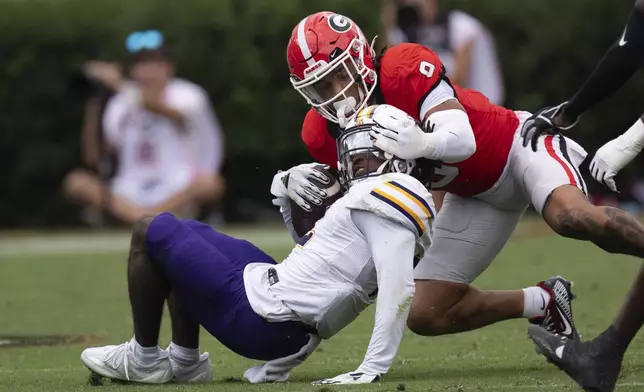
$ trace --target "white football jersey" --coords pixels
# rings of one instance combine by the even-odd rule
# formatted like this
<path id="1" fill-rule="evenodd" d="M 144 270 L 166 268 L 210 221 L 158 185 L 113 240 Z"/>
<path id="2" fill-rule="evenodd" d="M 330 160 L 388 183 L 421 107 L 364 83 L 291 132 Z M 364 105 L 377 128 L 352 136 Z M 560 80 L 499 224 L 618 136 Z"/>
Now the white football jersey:
<path id="1" fill-rule="evenodd" d="M 322 338 L 330 338 L 349 324 L 378 297 L 376 324 L 367 357 L 371 354 L 375 359 L 369 370 L 384 374 L 388 369 L 399 345 L 414 290 L 413 279 L 414 255 L 429 246 L 434 207 L 431 195 L 419 181 L 405 174 L 386 174 L 374 178 L 366 179 L 352 186 L 347 194 L 332 205 L 310 233 L 306 235 L 283 262 L 275 266 L 257 263 L 248 265 L 243 275 L 249 303 L 259 315 L 273 322 L 297 320 L 315 327 Z M 382 285 L 387 286 L 384 295 Z"/>
<path id="2" fill-rule="evenodd" d="M 196 84 L 180 79 L 173 79 L 167 85 L 163 93 L 163 100 L 165 104 L 181 112 L 185 118 L 185 129 L 164 116 L 149 112 L 140 105 L 140 91 L 134 84 L 127 85 L 109 100 L 103 118 L 103 128 L 106 141 L 116 149 L 119 158 L 118 177 L 140 182 L 149 182 L 170 179 L 178 173 L 218 172 L 222 156 L 222 135 L 219 124 L 211 108 L 209 100 L 204 90 Z"/>

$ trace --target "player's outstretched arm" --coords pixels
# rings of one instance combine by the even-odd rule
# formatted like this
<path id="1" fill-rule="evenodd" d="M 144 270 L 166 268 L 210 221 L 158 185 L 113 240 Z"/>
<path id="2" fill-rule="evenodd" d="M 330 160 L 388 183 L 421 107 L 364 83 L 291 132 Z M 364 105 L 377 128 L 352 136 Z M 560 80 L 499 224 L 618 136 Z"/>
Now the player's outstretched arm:
<path id="1" fill-rule="evenodd" d="M 373 372 L 380 374 L 386 373 L 391 365 L 397 352 L 403 333 L 415 289 L 413 277 L 413 261 L 416 237 L 413 232 L 399 223 L 388 220 L 366 211 L 352 211 L 352 217 L 357 226 L 365 236 L 370 246 L 377 273 L 378 285 L 378 294 L 374 330 L 363 362 L 357 370 L 364 373 Z"/>
<path id="2" fill-rule="evenodd" d="M 358 384 L 376 382 L 388 371 L 394 359 L 401 341 L 414 292 L 413 269 L 413 260 L 415 245 L 415 234 L 408 228 L 367 211 L 353 210 L 352 215 L 353 220 L 368 242 L 377 272 L 378 286 L 378 295 L 374 330 L 363 362 L 355 371 L 339 375 L 333 378 L 319 381 L 314 384 Z"/>
<path id="3" fill-rule="evenodd" d="M 592 74 L 554 120 L 559 125 L 565 125 L 569 124 L 591 107 L 616 91 L 621 87 L 633 76 L 644 60 L 644 1 L 638 0 L 635 4 L 627 23 L 620 37 L 609 49 L 601 60 Z"/>
<path id="4" fill-rule="evenodd" d="M 590 172 L 594 179 L 617 193 L 617 186 L 615 180 L 616 175 L 638 155 L 644 147 L 644 116 L 641 117 L 625 133 L 603 145 L 595 154 L 589 166 Z"/>
<path id="5" fill-rule="evenodd" d="M 609 96 L 620 88 L 633 76 L 644 60 L 644 0 L 637 0 L 630 15 L 627 23 L 620 37 L 608 50 L 588 79 L 569 101 L 557 106 L 544 108 L 536 112 L 525 124 L 522 131 L 525 147 L 529 144 L 536 150 L 536 142 L 541 134 L 554 133 L 571 128 L 577 123 L 579 117 L 591 107 Z"/>
<path id="6" fill-rule="evenodd" d="M 374 121 L 378 124 L 372 128 L 371 136 L 374 140 L 374 145 L 384 151 L 404 159 L 411 159 L 424 158 L 451 163 L 463 161 L 473 155 L 476 150 L 476 143 L 473 130 L 463 106 L 453 97 L 432 107 L 425 115 L 423 125 L 419 126 L 407 113 L 392 106 L 388 106 L 387 110 L 380 110 L 374 114 Z M 450 89 L 449 94 L 453 94 Z"/>
<path id="7" fill-rule="evenodd" d="M 372 136 L 377 147 L 400 158 L 407 159 L 425 158 L 453 163 L 462 161 L 473 155 L 476 150 L 474 133 L 464 108 L 456 98 L 454 90 L 445 75 L 445 68 L 436 54 L 427 48 L 417 44 L 402 44 L 388 50 L 381 63 L 381 90 L 386 91 L 397 91 L 388 98 L 388 102 L 391 107 L 400 109 L 390 113 L 380 110 L 374 115 L 374 119 L 379 126 L 374 128 Z M 420 120 L 422 124 L 418 125 L 414 119 Z"/>

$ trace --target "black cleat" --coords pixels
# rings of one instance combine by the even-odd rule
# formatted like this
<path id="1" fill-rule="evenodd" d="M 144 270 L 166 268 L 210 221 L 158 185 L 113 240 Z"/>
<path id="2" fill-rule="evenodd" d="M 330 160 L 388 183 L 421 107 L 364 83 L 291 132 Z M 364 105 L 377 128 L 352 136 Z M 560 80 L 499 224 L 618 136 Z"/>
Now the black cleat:
<path id="1" fill-rule="evenodd" d="M 564 336 L 571 339 L 579 339 L 579 335 L 577 331 L 573 320 L 571 303 L 576 297 L 571 290 L 573 283 L 560 276 L 555 276 L 537 284 L 537 285 L 550 293 L 550 300 L 547 306 L 544 302 L 545 310 L 545 316 L 530 319 L 530 323 L 538 325 L 548 331 L 554 333 Z"/>
<path id="2" fill-rule="evenodd" d="M 94 386 L 99 386 L 103 385 L 103 377 L 100 375 L 90 370 L 90 374 L 88 378 L 88 381 L 89 385 Z"/>
<path id="3" fill-rule="evenodd" d="M 612 353 L 610 347 L 607 351 L 601 349 L 602 343 L 599 342 L 600 338 L 587 342 L 576 339 L 570 339 L 563 336 L 551 333 L 538 325 L 529 326 L 528 334 L 537 347 L 538 351 L 542 354 L 553 364 L 563 371 L 585 391 L 590 392 L 613 392 L 620 373 L 623 352 Z"/>

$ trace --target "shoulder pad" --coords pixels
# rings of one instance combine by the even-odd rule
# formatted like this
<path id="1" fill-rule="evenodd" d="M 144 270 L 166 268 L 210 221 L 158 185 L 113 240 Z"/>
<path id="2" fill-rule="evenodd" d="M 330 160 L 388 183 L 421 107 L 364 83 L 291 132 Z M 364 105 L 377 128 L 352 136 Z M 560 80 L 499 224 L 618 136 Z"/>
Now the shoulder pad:
<path id="1" fill-rule="evenodd" d="M 409 175 L 398 173 L 390 173 L 353 185 L 347 195 L 347 208 L 372 212 L 381 217 L 401 224 L 413 231 L 418 237 L 422 237 L 430 228 L 431 222 L 435 215 L 435 209 L 431 195 L 419 181 Z"/>

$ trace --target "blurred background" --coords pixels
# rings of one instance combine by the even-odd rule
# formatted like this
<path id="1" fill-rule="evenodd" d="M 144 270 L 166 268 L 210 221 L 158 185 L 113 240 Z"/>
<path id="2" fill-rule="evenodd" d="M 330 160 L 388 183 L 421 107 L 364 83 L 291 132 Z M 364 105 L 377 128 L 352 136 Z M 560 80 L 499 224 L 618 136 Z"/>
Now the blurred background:
<path id="1" fill-rule="evenodd" d="M 206 213 L 217 222 L 248 223 L 279 218 L 270 203 L 269 186 L 274 172 L 310 160 L 299 135 L 301 123 L 308 106 L 290 85 L 285 58 L 286 43 L 294 26 L 307 14 L 325 9 L 345 14 L 360 25 L 369 39 L 379 33 L 378 44 L 415 41 L 435 48 L 450 66 L 448 71 L 459 83 L 480 88 L 493 100 L 513 109 L 532 110 L 567 99 L 583 82 L 610 44 L 619 37 L 633 0 L 570 0 L 514 1 L 439 0 L 433 26 L 423 26 L 423 19 L 394 1 L 348 0 L 271 1 L 267 0 L 105 0 L 88 2 L 83 0 L 1 0 L 0 9 L 0 125 L 0 228 L 70 227 L 94 224 L 79 204 L 70 202 L 63 184 L 69 173 L 80 168 L 107 178 L 115 172 L 87 162 L 83 145 L 83 130 L 87 120 L 88 100 L 93 99 L 101 112 L 111 92 L 95 88 L 86 75 L 88 61 L 122 63 L 126 56 L 125 38 L 134 31 L 159 30 L 170 47 L 177 77 L 193 82 L 205 91 L 213 115 L 214 142 L 222 145 L 215 160 L 222 159 L 214 171 L 224 182 Z M 570 134 L 590 152 L 625 131 L 644 110 L 644 77 L 638 76 L 619 93 L 591 111 Z M 623 193 L 611 196 L 588 178 L 594 197 L 606 203 L 621 203 L 629 209 L 639 210 L 642 190 L 638 183 L 640 174 L 637 163 L 626 169 L 617 182 Z M 472 69 L 485 69 L 484 75 L 474 75 Z"/>
<path id="2" fill-rule="evenodd" d="M 293 27 L 308 14 L 326 9 L 344 14 L 360 25 L 369 39 L 377 34 L 376 47 L 409 40 L 431 47 L 448 67 L 448 76 L 462 85 L 481 89 L 491 100 L 511 108 L 531 111 L 566 100 L 577 90 L 609 46 L 619 38 L 634 0 L 147 0 L 0 0 L 0 289 L 0 391 L 94 391 L 85 381 L 88 372 L 77 359 L 83 347 L 121 342 L 131 337 L 131 320 L 125 276 L 129 239 L 128 220 L 144 209 L 187 207 L 181 214 L 198 217 L 236 237 L 246 239 L 281 261 L 294 246 L 271 199 L 270 186 L 274 172 L 311 160 L 299 135 L 307 105 L 288 80 L 285 48 Z M 383 383 L 362 390 L 453 391 L 549 391 L 573 388 L 564 375 L 535 355 L 525 335 L 525 320 L 503 322 L 480 331 L 428 339 L 407 333 L 394 367 Z M 575 318 L 585 337 L 602 332 L 619 307 L 641 261 L 605 253 L 588 243 L 559 238 L 539 219 L 525 218 L 492 266 L 476 282 L 477 287 L 499 290 L 530 286 L 556 272 L 576 282 Z M 320 391 L 308 383 L 358 367 L 372 332 L 373 307 L 293 373 L 292 383 L 261 386 L 257 391 Z M 617 94 L 591 110 L 569 134 L 592 154 L 599 146 L 624 132 L 644 111 L 644 76 L 641 72 Z M 190 390 L 246 391 L 249 387 L 236 377 L 255 362 L 238 357 L 212 339 L 203 338 L 201 350 L 211 352 L 217 381 Z M 623 171 L 617 180 L 621 193 L 615 195 L 586 177 L 593 200 L 640 212 L 644 197 L 641 157 Z M 644 338 L 631 346 L 620 381 L 620 391 L 644 390 Z M 95 207 L 119 195 L 118 213 L 102 213 Z M 169 321 L 162 325 L 162 342 L 169 341 Z M 155 388 L 128 386 L 128 390 L 151 392 Z"/>

